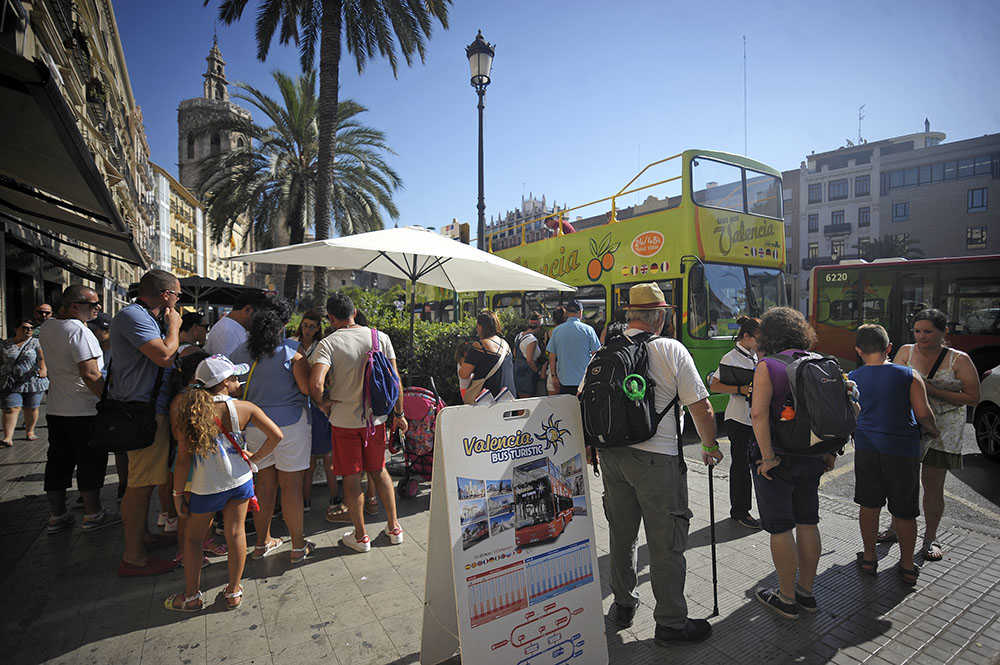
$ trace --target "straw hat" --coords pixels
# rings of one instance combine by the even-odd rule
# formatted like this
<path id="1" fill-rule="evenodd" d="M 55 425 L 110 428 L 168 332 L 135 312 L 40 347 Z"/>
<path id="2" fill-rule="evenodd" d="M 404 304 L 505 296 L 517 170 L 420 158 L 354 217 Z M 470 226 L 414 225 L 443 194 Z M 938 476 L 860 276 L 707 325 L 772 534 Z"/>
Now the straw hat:
<path id="1" fill-rule="evenodd" d="M 671 307 L 665 300 L 662 290 L 654 283 L 640 283 L 631 287 L 629 291 L 629 303 L 625 309 L 636 310 L 661 309 Z"/>

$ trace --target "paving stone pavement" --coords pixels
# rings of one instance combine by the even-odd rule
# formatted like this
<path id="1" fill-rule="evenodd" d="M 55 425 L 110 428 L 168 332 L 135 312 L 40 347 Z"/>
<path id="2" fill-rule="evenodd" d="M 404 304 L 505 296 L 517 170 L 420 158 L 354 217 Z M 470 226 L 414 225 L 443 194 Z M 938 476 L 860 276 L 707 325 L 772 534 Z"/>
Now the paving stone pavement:
<path id="1" fill-rule="evenodd" d="M 399 501 L 406 542 L 397 547 L 379 538 L 369 554 L 356 554 L 337 544 L 347 526 L 332 528 L 317 509 L 306 515 L 307 534 L 320 546 L 316 556 L 294 569 L 288 564 L 288 545 L 263 561 L 248 561 L 244 580 L 245 598 L 240 609 L 226 613 L 218 602 L 201 614 L 185 615 L 164 611 L 163 598 L 183 587 L 181 570 L 151 579 L 119 579 L 114 572 L 122 549 L 120 528 L 85 534 L 77 527 L 71 532 L 50 536 L 43 531 L 47 510 L 42 490 L 45 438 L 35 443 L 18 440 L 14 449 L 0 450 L 0 578 L 4 592 L 0 613 L 0 650 L 5 664 L 225 665 L 331 663 L 342 665 L 401 664 L 418 662 L 429 516 L 428 485 L 416 499 Z M 941 537 L 946 559 L 925 565 L 915 590 L 900 585 L 894 570 L 897 552 L 883 546 L 878 578 L 860 576 L 853 559 L 860 546 L 854 505 L 829 497 L 821 497 L 822 554 L 816 585 L 819 613 L 792 622 L 773 615 L 750 597 L 756 584 L 776 584 L 766 534 L 750 531 L 722 517 L 728 515 L 728 480 L 722 468 L 714 471 L 720 617 L 713 619 L 713 637 L 699 645 L 665 648 L 655 646 L 647 550 L 640 534 L 640 606 L 632 629 L 607 633 L 611 663 L 760 663 L 979 664 L 1000 662 L 1000 538 L 950 523 Z M 707 471 L 692 461 L 688 477 L 692 511 L 686 594 L 692 616 L 708 616 L 713 605 Z M 612 603 L 607 583 L 607 524 L 599 509 L 594 511 L 605 610 Z M 226 583 L 225 557 L 203 571 L 203 590 L 211 603 Z M 327 489 L 315 486 L 313 503 L 321 506 Z M 590 474 L 592 493 L 598 502 L 602 485 Z M 104 490 L 105 505 L 114 505 L 114 487 Z M 385 526 L 382 515 L 370 527 L 374 535 Z M 112 463 L 108 483 L 114 483 Z"/>

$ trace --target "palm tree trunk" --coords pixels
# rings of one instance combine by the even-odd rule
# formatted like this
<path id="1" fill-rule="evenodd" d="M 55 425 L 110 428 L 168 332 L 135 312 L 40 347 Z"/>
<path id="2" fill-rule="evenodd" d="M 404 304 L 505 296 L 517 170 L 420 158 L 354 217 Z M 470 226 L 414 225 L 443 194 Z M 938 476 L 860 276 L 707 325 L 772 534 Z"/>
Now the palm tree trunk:
<path id="1" fill-rule="evenodd" d="M 318 148 L 314 219 L 317 240 L 329 239 L 330 234 L 331 208 L 331 198 L 334 164 L 334 148 L 336 121 L 339 98 L 339 64 L 341 52 L 342 0 L 325 0 L 323 4 L 321 26 L 320 67 L 319 71 L 320 87 L 318 103 Z M 314 298 L 317 303 L 324 304 L 327 296 L 326 267 L 315 267 Z"/>
<path id="2" fill-rule="evenodd" d="M 301 274 L 301 266 L 297 265 L 286 265 L 284 289 L 284 297 L 293 303 L 297 303 L 298 299 L 298 293 Z M 305 230 L 302 220 L 302 205 L 296 205 L 292 211 L 289 218 L 290 222 L 290 232 L 289 241 L 291 245 L 303 243 Z"/>

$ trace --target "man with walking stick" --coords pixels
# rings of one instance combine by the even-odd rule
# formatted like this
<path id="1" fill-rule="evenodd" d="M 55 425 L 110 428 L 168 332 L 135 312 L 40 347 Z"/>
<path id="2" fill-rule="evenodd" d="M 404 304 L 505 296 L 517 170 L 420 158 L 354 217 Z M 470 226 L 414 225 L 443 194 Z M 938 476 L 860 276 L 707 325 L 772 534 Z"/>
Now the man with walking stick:
<path id="1" fill-rule="evenodd" d="M 637 591 L 636 546 L 640 520 L 644 524 L 650 556 L 650 575 L 655 601 L 655 643 L 661 646 L 705 640 L 712 631 L 707 619 L 688 619 L 684 588 L 686 565 L 684 557 L 691 515 L 688 504 L 686 465 L 681 451 L 680 404 L 687 406 L 702 442 L 702 459 L 706 465 L 719 462 L 723 457 L 715 441 L 716 426 L 707 391 L 686 348 L 674 338 L 663 293 L 655 283 L 642 283 L 630 288 L 626 335 L 632 338 L 645 334 L 648 358 L 646 382 L 655 386 L 654 405 L 657 414 L 664 414 L 651 438 L 633 445 L 609 446 L 600 450 L 600 464 L 605 491 L 603 499 L 610 535 L 610 585 L 615 598 L 606 619 L 618 629 L 631 627 L 639 600 Z M 669 337 L 658 337 L 661 331 Z"/>

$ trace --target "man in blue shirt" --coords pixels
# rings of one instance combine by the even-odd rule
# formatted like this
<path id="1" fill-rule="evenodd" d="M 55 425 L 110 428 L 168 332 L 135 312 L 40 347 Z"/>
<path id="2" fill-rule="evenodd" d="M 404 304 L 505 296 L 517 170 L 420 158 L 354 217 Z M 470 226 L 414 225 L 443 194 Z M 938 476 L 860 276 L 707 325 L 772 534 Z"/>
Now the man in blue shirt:
<path id="1" fill-rule="evenodd" d="M 111 327 L 111 344 L 108 397 L 115 400 L 148 402 L 152 400 L 160 369 L 169 367 L 178 348 L 181 317 L 175 308 L 180 294 L 180 284 L 174 274 L 161 270 L 151 270 L 142 277 L 139 284 L 139 296 L 136 302 L 125 307 L 117 314 Z M 175 567 L 175 563 L 148 556 L 145 545 L 147 535 L 146 522 L 153 488 L 167 482 L 167 460 L 169 448 L 169 422 L 163 414 L 157 414 L 157 433 L 153 443 L 145 448 L 128 452 L 128 474 L 127 487 L 122 501 L 125 547 L 118 573 L 122 576 L 141 576 L 165 573 Z"/>
<path id="2" fill-rule="evenodd" d="M 566 306 L 566 321 L 553 330 L 547 349 L 549 356 L 549 370 L 555 389 L 561 394 L 577 394 L 579 384 L 583 379 L 592 355 L 602 346 L 593 328 L 581 321 L 582 305 L 578 300 L 572 300 Z"/>

